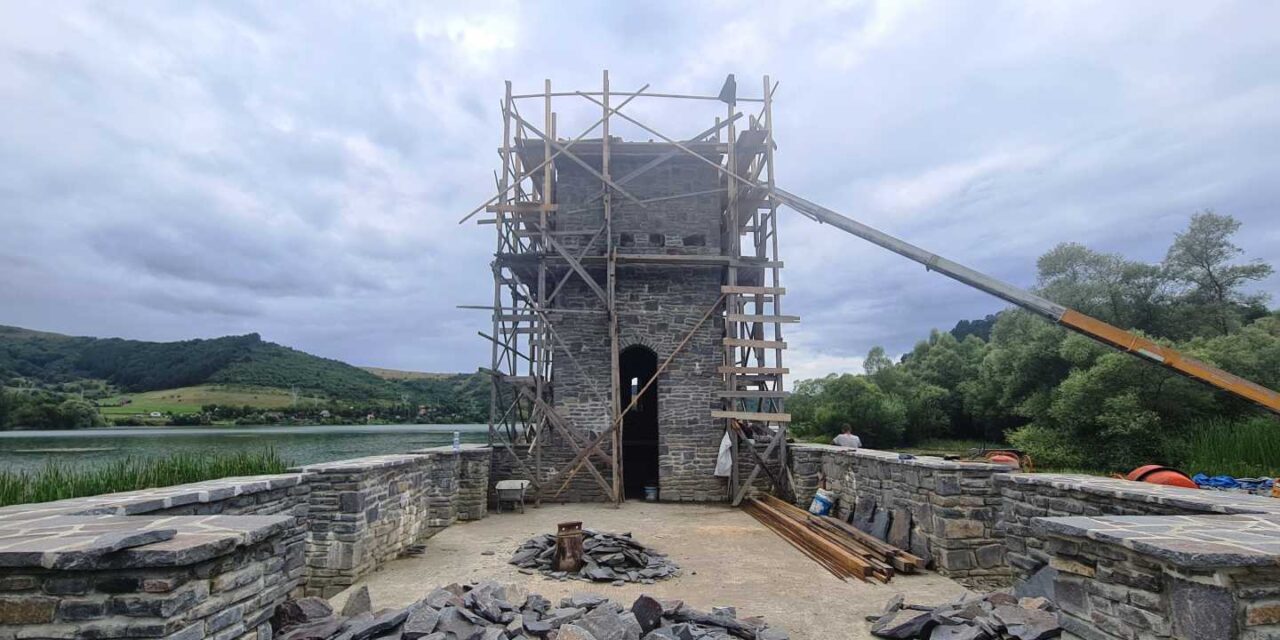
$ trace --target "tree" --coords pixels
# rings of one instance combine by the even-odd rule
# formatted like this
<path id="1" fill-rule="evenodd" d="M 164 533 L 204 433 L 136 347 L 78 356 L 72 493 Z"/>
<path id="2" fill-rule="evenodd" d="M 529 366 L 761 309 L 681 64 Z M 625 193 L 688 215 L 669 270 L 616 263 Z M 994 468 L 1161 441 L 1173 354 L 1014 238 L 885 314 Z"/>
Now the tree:
<path id="1" fill-rule="evenodd" d="M 1163 308 L 1168 302 L 1167 295 L 1168 283 L 1160 267 L 1126 259 L 1118 254 L 1097 252 L 1077 243 L 1061 243 L 1038 259 L 1038 289 L 1041 294 L 1057 303 L 1126 329 L 1137 329 L 1162 335 L 1169 329 L 1163 325 Z"/>
<path id="2" fill-rule="evenodd" d="M 864 370 L 869 375 L 874 375 L 879 372 L 893 366 L 893 361 L 887 356 L 883 347 L 878 346 L 874 346 L 868 353 L 864 361 Z"/>
<path id="3" fill-rule="evenodd" d="M 905 424 L 905 407 L 899 399 L 884 392 L 864 376 L 844 375 L 827 379 L 823 385 L 822 400 L 813 415 L 814 425 L 821 434 L 832 436 L 838 434 L 845 425 L 850 426 L 867 447 L 891 447 L 899 444 Z"/>
<path id="4" fill-rule="evenodd" d="M 1240 326 L 1245 315 L 1245 309 L 1265 304 L 1265 294 L 1247 294 L 1242 289 L 1250 282 L 1264 279 L 1273 273 L 1272 266 L 1256 259 L 1239 265 L 1232 262 L 1244 252 L 1230 240 L 1240 227 L 1240 222 L 1231 216 L 1217 214 L 1210 210 L 1193 215 L 1187 231 L 1177 234 L 1164 260 L 1164 269 L 1170 279 L 1184 288 L 1186 299 L 1206 315 L 1206 323 L 1221 334 L 1228 334 Z"/>

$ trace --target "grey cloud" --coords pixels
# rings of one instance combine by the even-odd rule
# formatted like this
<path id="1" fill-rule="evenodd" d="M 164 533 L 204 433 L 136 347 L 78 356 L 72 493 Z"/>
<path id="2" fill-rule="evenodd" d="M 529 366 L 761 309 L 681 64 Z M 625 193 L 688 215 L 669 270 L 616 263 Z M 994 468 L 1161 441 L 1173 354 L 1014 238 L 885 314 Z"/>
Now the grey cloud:
<path id="1" fill-rule="evenodd" d="M 593 88 L 607 67 L 615 87 L 714 92 L 729 71 L 753 94 L 765 72 L 781 83 L 776 110 L 780 185 L 1016 284 L 1033 285 L 1036 256 L 1068 239 L 1154 261 L 1193 211 L 1211 207 L 1242 219 L 1247 253 L 1280 263 L 1274 151 L 1280 144 L 1280 9 L 1269 5 L 1104 3 L 1091 6 L 997 3 L 980 11 L 955 3 L 870 2 L 733 6 L 670 1 L 644 4 L 571 2 L 549 7 L 391 4 L 374 7 L 233 3 L 4 5 L 0 13 L 0 224 L 0 267 L 5 274 L 0 321 L 66 332 L 166 339 L 248 332 L 327 356 L 364 364 L 433 370 L 473 370 L 489 352 L 476 334 L 486 315 L 453 308 L 486 301 L 493 230 L 453 223 L 490 195 L 501 131 L 497 105 L 506 78 L 530 92 L 552 77 L 557 88 Z M 780 235 L 792 310 L 806 319 L 789 338 L 821 361 L 851 363 L 875 344 L 900 354 L 929 331 L 998 310 L 1002 304 L 900 259 L 786 212 Z M 716 113 L 637 100 L 627 112 L 674 134 L 699 130 Z M 575 135 L 599 114 L 586 104 L 563 113 L 561 135 Z M 1280 276 L 1260 288 L 1280 293 Z M 652 137 L 619 125 L 625 135 Z"/>

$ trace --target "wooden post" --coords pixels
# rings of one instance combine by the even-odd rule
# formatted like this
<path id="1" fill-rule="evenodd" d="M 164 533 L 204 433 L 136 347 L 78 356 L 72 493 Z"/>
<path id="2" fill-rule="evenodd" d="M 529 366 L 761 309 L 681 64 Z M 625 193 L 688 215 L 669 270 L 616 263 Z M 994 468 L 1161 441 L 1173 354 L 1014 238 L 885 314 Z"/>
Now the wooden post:
<path id="1" fill-rule="evenodd" d="M 607 309 L 610 335 L 611 373 L 610 377 L 611 383 L 609 395 L 611 408 L 610 414 L 614 422 L 618 421 L 620 414 L 620 361 L 617 312 L 616 307 L 616 250 L 612 228 L 612 193 L 609 186 L 610 178 L 610 91 L 608 70 L 603 70 L 603 123 L 601 171 L 604 194 L 603 199 L 607 263 Z M 613 501 L 616 507 L 623 501 L 622 429 L 618 428 L 612 435 L 612 462 Z"/>
<path id="2" fill-rule="evenodd" d="M 737 216 L 737 205 L 738 185 L 735 178 L 736 166 L 735 140 L 736 136 L 735 117 L 736 105 L 731 102 L 727 108 L 726 186 L 727 190 L 726 209 L 721 222 L 727 233 L 725 251 L 734 258 L 740 257 L 739 243 L 740 237 Z M 731 466 L 728 493 L 731 499 L 739 493 L 740 479 L 739 462 L 742 439 L 738 430 L 732 427 L 732 419 L 725 419 L 725 427 L 730 439 Z M 738 295 L 730 292 L 725 298 L 726 314 L 741 313 Z M 727 344 L 723 349 L 725 365 L 732 367 L 735 363 L 737 348 Z M 737 390 L 738 384 L 737 374 L 731 371 L 725 374 L 725 389 L 731 392 Z M 737 286 L 737 267 L 731 264 L 726 270 L 725 283 L 730 286 Z M 726 336 L 732 339 L 739 338 L 739 323 L 725 321 Z M 724 403 L 727 410 L 734 411 L 739 400 L 730 396 L 725 399 Z"/>

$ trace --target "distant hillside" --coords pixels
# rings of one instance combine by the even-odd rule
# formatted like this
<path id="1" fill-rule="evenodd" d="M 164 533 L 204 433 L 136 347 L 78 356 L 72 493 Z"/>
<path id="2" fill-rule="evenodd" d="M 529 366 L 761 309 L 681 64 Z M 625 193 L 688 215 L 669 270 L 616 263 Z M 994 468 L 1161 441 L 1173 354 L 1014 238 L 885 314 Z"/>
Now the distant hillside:
<path id="1" fill-rule="evenodd" d="M 162 343 L 112 338 L 77 337 L 0 325 L 0 428 L 75 428 L 100 424 L 101 416 L 126 416 L 154 412 L 170 415 L 206 414 L 198 420 L 263 420 L 260 409 L 289 413 L 288 420 L 315 421 L 322 409 L 331 409 L 332 420 L 364 420 L 367 413 L 388 420 L 478 423 L 488 418 L 489 381 L 481 374 L 428 373 L 357 367 L 262 340 L 258 334 Z"/>
<path id="2" fill-rule="evenodd" d="M 430 379 L 444 379 L 459 374 L 443 373 L 438 373 L 402 370 L 365 366 L 360 368 L 373 374 L 385 380 L 407 380 Z"/>
<path id="3" fill-rule="evenodd" d="M 103 380 L 124 391 L 135 392 L 185 387 L 207 383 L 217 383 L 282 388 L 298 387 L 302 391 L 334 398 L 397 399 L 399 394 L 381 379 L 365 370 L 335 360 L 322 358 L 265 341 L 257 334 L 161 343 L 112 338 L 106 339 L 66 336 L 11 327 L 0 327 L 0 378 L 20 377 L 46 384 L 64 383 L 86 378 Z"/>

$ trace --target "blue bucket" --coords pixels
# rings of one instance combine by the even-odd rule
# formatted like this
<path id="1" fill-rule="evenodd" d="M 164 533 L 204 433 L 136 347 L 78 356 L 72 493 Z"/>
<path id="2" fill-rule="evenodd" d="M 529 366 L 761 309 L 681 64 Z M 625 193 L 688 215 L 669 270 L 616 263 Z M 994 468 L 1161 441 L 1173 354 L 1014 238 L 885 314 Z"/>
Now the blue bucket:
<path id="1" fill-rule="evenodd" d="M 654 502 L 658 500 L 658 486 L 645 486 L 644 489 L 645 497 L 645 501 Z"/>

